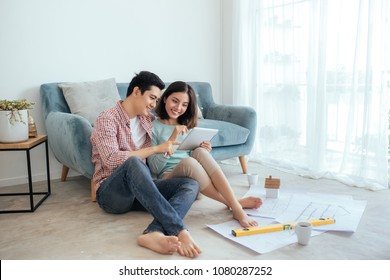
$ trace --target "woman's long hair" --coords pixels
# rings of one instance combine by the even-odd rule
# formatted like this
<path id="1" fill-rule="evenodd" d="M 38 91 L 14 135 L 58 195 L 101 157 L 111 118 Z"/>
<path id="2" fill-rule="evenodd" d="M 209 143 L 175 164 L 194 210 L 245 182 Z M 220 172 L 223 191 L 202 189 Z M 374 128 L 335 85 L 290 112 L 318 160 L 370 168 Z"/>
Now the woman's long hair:
<path id="1" fill-rule="evenodd" d="M 188 84 L 181 81 L 177 81 L 170 84 L 164 92 L 159 101 L 155 109 L 157 116 L 161 119 L 169 119 L 169 116 L 166 110 L 165 105 L 165 100 L 172 94 L 177 92 L 182 93 L 187 93 L 189 97 L 189 103 L 186 112 L 177 119 L 179 124 L 187 126 L 188 129 L 190 129 L 197 126 L 198 115 L 198 111 L 197 100 L 195 92 L 192 87 Z"/>

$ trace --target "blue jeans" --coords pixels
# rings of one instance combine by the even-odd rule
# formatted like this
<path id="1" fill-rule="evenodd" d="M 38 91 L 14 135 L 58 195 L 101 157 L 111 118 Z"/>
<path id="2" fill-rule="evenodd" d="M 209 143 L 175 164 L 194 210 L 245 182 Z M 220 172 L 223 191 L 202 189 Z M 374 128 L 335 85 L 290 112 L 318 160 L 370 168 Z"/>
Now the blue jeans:
<path id="1" fill-rule="evenodd" d="M 197 182 L 188 178 L 180 178 L 153 180 L 149 169 L 144 162 L 138 157 L 133 157 L 129 158 L 110 175 L 101 185 L 97 191 L 97 201 L 102 209 L 109 213 L 119 214 L 134 210 L 147 210 L 154 218 L 151 224 L 145 229 L 144 233 L 155 231 L 161 232 L 167 235 L 176 235 L 185 228 L 183 219 L 195 200 L 199 191 L 199 187 Z"/>

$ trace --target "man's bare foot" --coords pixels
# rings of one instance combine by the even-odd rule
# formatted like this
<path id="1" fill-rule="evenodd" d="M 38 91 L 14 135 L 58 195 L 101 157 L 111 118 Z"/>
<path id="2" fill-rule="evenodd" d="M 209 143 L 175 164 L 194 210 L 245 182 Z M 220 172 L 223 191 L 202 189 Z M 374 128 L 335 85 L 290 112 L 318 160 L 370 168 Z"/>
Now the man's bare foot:
<path id="1" fill-rule="evenodd" d="M 262 199 L 258 197 L 248 196 L 250 197 L 245 197 L 238 200 L 243 209 L 255 209 L 259 208 L 262 204 Z"/>
<path id="2" fill-rule="evenodd" d="M 178 250 L 179 254 L 183 256 L 193 258 L 198 256 L 202 251 L 194 241 L 188 231 L 184 229 L 177 236 L 181 244 L 180 248 Z"/>
<path id="3" fill-rule="evenodd" d="M 240 209 L 232 209 L 233 214 L 233 218 L 234 218 L 239 222 L 241 226 L 246 227 L 257 226 L 257 224 L 256 220 L 253 219 L 248 216 L 242 208 L 238 208 Z"/>
<path id="4" fill-rule="evenodd" d="M 144 247 L 161 254 L 172 254 L 176 252 L 177 252 L 180 247 L 181 243 L 178 238 L 179 237 L 173 236 L 167 236 L 162 233 L 163 232 L 154 231 L 156 232 L 152 232 L 144 234 L 138 237 L 137 241 L 140 246 Z"/>

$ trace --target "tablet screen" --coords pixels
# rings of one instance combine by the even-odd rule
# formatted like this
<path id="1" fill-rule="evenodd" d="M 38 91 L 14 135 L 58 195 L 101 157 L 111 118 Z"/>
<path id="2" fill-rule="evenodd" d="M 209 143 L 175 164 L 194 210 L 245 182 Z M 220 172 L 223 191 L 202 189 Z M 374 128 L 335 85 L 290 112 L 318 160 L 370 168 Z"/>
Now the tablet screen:
<path id="1" fill-rule="evenodd" d="M 192 150 L 200 146 L 200 144 L 204 141 L 211 141 L 212 138 L 217 134 L 218 130 L 219 129 L 215 129 L 205 128 L 195 127 L 190 131 L 186 137 L 181 143 L 178 148 L 178 150 Z"/>

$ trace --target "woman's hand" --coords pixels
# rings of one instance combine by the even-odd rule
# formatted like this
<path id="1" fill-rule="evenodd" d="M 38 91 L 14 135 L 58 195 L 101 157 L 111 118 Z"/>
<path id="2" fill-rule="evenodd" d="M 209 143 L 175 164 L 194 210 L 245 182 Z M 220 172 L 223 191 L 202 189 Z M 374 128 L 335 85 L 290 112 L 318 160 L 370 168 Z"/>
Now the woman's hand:
<path id="1" fill-rule="evenodd" d="M 177 138 L 180 134 L 183 135 L 188 131 L 188 128 L 186 126 L 182 125 L 176 125 L 169 139 L 169 141 L 176 141 Z"/>
<path id="2" fill-rule="evenodd" d="M 203 141 L 200 145 L 200 147 L 204 148 L 209 152 L 211 152 L 212 148 L 211 143 L 208 141 Z"/>

